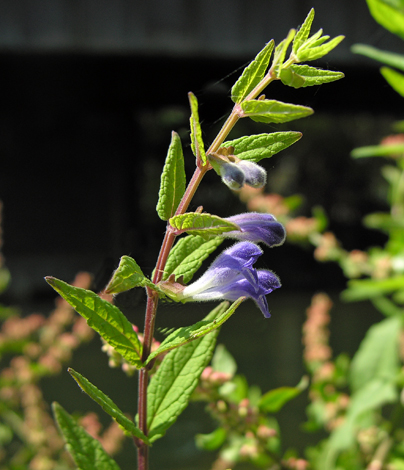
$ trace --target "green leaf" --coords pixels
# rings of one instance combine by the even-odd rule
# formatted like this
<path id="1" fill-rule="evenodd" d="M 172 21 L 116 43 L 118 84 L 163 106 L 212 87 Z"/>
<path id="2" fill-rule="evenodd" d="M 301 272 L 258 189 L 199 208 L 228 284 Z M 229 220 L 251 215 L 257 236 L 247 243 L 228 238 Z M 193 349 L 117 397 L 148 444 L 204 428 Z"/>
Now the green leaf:
<path id="1" fill-rule="evenodd" d="M 274 42 L 272 39 L 258 54 L 255 58 L 244 70 L 242 74 L 233 87 L 231 91 L 231 98 L 235 103 L 239 103 L 245 99 L 248 95 L 260 82 L 263 78 L 268 67 L 270 59 L 274 46 Z"/>
<path id="2" fill-rule="evenodd" d="M 207 161 L 202 137 L 202 133 L 199 120 L 198 107 L 198 103 L 197 99 L 191 91 L 188 95 L 191 111 L 190 123 L 191 135 L 191 146 L 193 153 L 197 159 L 197 161 L 201 161 L 204 166 Z"/>
<path id="3" fill-rule="evenodd" d="M 235 360 L 223 344 L 219 344 L 216 348 L 215 352 L 212 359 L 212 367 L 214 371 L 223 372 L 233 377 L 236 372 L 237 368 L 237 364 Z"/>
<path id="4" fill-rule="evenodd" d="M 148 439 L 139 428 L 137 428 L 133 421 L 127 418 L 112 400 L 83 376 L 69 367 L 68 371 L 82 390 L 101 406 L 103 410 L 107 413 L 121 426 L 131 435 L 143 440 L 145 443 L 149 443 Z"/>
<path id="5" fill-rule="evenodd" d="M 62 281 L 52 277 L 45 277 L 46 281 L 82 316 L 87 320 L 88 325 L 100 334 L 104 340 L 118 352 L 131 364 L 139 368 L 142 366 L 141 359 L 141 345 L 132 325 L 118 308 L 107 301 L 101 299 L 98 295 L 91 291 L 72 286 Z"/>
<path id="6" fill-rule="evenodd" d="M 286 386 L 271 390 L 262 396 L 259 402 L 259 407 L 262 412 L 271 413 L 275 413 L 282 409 L 284 405 L 300 394 L 303 390 L 307 388 L 308 384 L 308 377 L 303 377 L 299 384 L 295 387 L 288 387 Z"/>
<path id="7" fill-rule="evenodd" d="M 159 197 L 156 209 L 159 216 L 162 220 L 167 220 L 174 215 L 177 208 L 185 191 L 186 181 L 184 162 L 181 140 L 179 136 L 176 132 L 172 132 L 172 137 L 161 178 Z"/>
<path id="8" fill-rule="evenodd" d="M 363 387 L 369 382 L 376 379 L 381 379 L 387 381 L 394 382 L 399 371 L 398 348 L 399 335 L 402 323 L 401 316 L 396 316 L 385 319 L 370 327 L 351 363 L 350 378 L 350 383 L 354 392 Z"/>
<path id="9" fill-rule="evenodd" d="M 398 2 L 381 0 L 367 0 L 368 7 L 373 18 L 386 29 L 404 39 L 404 9 L 402 3 Z"/>
<path id="10" fill-rule="evenodd" d="M 337 46 L 345 37 L 341 35 L 334 38 L 329 41 L 324 43 L 324 40 L 328 40 L 328 35 L 321 38 L 315 43 L 311 45 L 307 44 L 300 48 L 298 55 L 299 62 L 312 61 L 320 58 L 327 54 Z"/>
<path id="11" fill-rule="evenodd" d="M 149 439 L 153 442 L 164 435 L 168 428 L 175 422 L 177 418 L 186 407 L 202 372 L 209 362 L 213 352 L 219 330 L 217 329 L 210 333 L 181 347 L 169 352 L 158 369 L 155 375 L 153 375 L 148 388 L 147 400 Z M 209 315 L 204 319 L 209 321 L 213 318 Z"/>
<path id="12" fill-rule="evenodd" d="M 190 255 L 197 249 L 206 242 L 202 237 L 190 235 L 183 238 L 180 238 L 171 250 L 169 255 L 167 261 L 162 279 L 165 280 L 172 274 L 176 267 L 180 265 L 184 259 Z"/>
<path id="13" fill-rule="evenodd" d="M 389 156 L 404 153 L 404 144 L 393 144 L 389 145 L 366 146 L 357 148 L 351 151 L 351 156 L 354 158 L 375 157 L 382 156 Z"/>
<path id="14" fill-rule="evenodd" d="M 295 29 L 291 29 L 288 34 L 288 35 L 284 40 L 279 43 L 275 50 L 274 56 L 273 63 L 271 68 L 273 69 L 274 76 L 279 77 L 279 74 L 285 59 L 287 50 L 290 44 L 295 36 L 296 31 Z"/>
<path id="15" fill-rule="evenodd" d="M 115 294 L 129 290 L 135 287 L 143 287 L 147 286 L 156 289 L 155 285 L 150 280 L 146 278 L 138 265 L 134 259 L 128 256 L 122 256 L 118 267 L 115 271 L 105 290 L 106 293 Z"/>
<path id="16" fill-rule="evenodd" d="M 366 383 L 364 386 L 351 395 L 351 399 L 345 420 L 340 427 L 335 430 L 330 437 L 329 442 L 330 448 L 332 453 L 347 449 L 353 445 L 356 441 L 355 437 L 360 427 L 361 419 L 367 412 L 378 409 L 382 406 L 389 403 L 394 403 L 397 399 L 397 391 L 395 385 L 391 382 L 380 379 L 376 379 Z M 331 465 L 327 469 L 333 469 L 336 467 Z"/>
<path id="17" fill-rule="evenodd" d="M 382 230 L 388 233 L 396 229 L 404 229 L 404 220 L 401 218 L 394 217 L 389 213 L 374 213 L 366 216 L 363 220 L 364 225 L 369 228 L 377 229 Z"/>
<path id="18" fill-rule="evenodd" d="M 250 100 L 242 102 L 241 105 L 244 115 L 249 117 L 256 122 L 273 123 L 282 123 L 305 117 L 314 113 L 313 109 L 303 106 L 286 103 L 274 100 L 264 100 Z"/>
<path id="19" fill-rule="evenodd" d="M 334 71 L 324 70 L 306 65 L 291 65 L 291 66 L 282 70 L 280 76 L 281 79 L 284 84 L 296 88 L 318 85 L 325 83 L 329 83 L 340 79 L 344 77 L 343 73 Z"/>
<path id="20" fill-rule="evenodd" d="M 404 288 L 404 275 L 383 279 L 370 279 L 350 280 L 348 283 L 348 289 L 344 290 L 341 295 L 343 300 L 348 301 L 357 301 L 375 298 L 384 294 L 389 294 L 393 292 Z"/>
<path id="21" fill-rule="evenodd" d="M 404 75 L 388 67 L 381 67 L 380 71 L 382 75 L 391 87 L 398 93 L 402 96 L 404 97 Z"/>
<path id="22" fill-rule="evenodd" d="M 171 251 L 167 262 L 164 274 L 163 279 L 167 279 L 169 275 L 174 274 L 176 280 L 183 275 L 183 282 L 188 283 L 192 278 L 195 273 L 201 267 L 202 263 L 224 240 L 222 237 L 216 237 L 210 240 L 206 241 L 200 236 L 190 236 L 180 239 Z"/>
<path id="23" fill-rule="evenodd" d="M 220 217 L 206 213 L 197 213 L 187 213 L 178 215 L 170 218 L 169 223 L 175 229 L 177 234 L 180 234 L 186 232 L 197 235 L 207 239 L 225 232 L 234 231 L 239 231 L 240 229 L 237 225 Z"/>
<path id="24" fill-rule="evenodd" d="M 66 448 L 72 456 L 79 470 L 119 470 L 119 467 L 113 459 L 106 453 L 98 440 L 92 437 L 57 403 L 53 403 L 52 407 L 55 418 L 66 443 Z"/>
<path id="25" fill-rule="evenodd" d="M 158 349 L 151 353 L 145 364 L 146 365 L 152 360 L 161 354 L 165 353 L 197 339 L 220 327 L 225 321 L 227 321 L 241 303 L 246 297 L 242 297 L 229 306 L 229 302 L 223 302 L 212 311 L 216 316 L 211 321 L 203 320 L 191 326 L 179 328 L 169 335 L 161 344 Z"/>
<path id="26" fill-rule="evenodd" d="M 307 40 L 309 36 L 315 13 L 314 8 L 312 8 L 309 13 L 304 22 L 299 29 L 294 38 L 292 48 L 293 53 L 296 54 L 299 49 Z"/>
<path id="27" fill-rule="evenodd" d="M 255 163 L 265 158 L 269 158 L 290 146 L 296 142 L 302 137 L 302 133 L 293 131 L 288 131 L 284 132 L 278 132 L 266 134 L 261 134 L 242 137 L 234 140 L 225 142 L 223 145 L 225 147 L 234 146 L 234 155 L 243 160 L 247 160 Z"/>
<path id="28" fill-rule="evenodd" d="M 212 451 L 216 450 L 223 445 L 226 440 L 227 436 L 227 431 L 223 428 L 220 427 L 216 429 L 212 433 L 206 434 L 196 434 L 195 439 L 197 448 L 208 451 Z"/>
<path id="29" fill-rule="evenodd" d="M 397 68 L 404 71 L 404 55 L 378 49 L 371 46 L 366 45 L 362 44 L 356 44 L 351 47 L 351 51 L 354 53 L 360 54 L 383 63 L 389 66 Z"/>

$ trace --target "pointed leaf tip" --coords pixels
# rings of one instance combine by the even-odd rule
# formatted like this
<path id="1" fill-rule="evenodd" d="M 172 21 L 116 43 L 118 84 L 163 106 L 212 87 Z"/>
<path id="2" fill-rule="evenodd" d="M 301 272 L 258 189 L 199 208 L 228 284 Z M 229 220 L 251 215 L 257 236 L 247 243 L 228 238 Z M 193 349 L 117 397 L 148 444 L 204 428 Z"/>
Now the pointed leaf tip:
<path id="1" fill-rule="evenodd" d="M 161 176 L 161 180 L 159 193 L 159 197 L 156 209 L 159 216 L 162 220 L 167 220 L 173 216 L 178 206 L 185 191 L 186 181 L 183 152 L 182 149 L 181 140 L 178 134 L 173 131 L 163 171 Z"/>
<path id="2" fill-rule="evenodd" d="M 202 136 L 202 132 L 199 119 L 198 106 L 198 102 L 196 96 L 191 92 L 188 93 L 189 102 L 191 110 L 190 124 L 191 136 L 191 147 L 194 154 L 197 159 L 197 161 L 201 161 L 204 166 L 207 161 Z"/>
<path id="3" fill-rule="evenodd" d="M 133 326 L 116 306 L 101 298 L 92 291 L 72 286 L 65 282 L 52 277 L 48 277 L 47 281 L 87 322 L 89 326 L 99 333 L 108 344 L 109 344 L 131 364 L 139 368 L 142 366 L 141 359 L 142 346 L 135 331 L 134 332 Z"/>

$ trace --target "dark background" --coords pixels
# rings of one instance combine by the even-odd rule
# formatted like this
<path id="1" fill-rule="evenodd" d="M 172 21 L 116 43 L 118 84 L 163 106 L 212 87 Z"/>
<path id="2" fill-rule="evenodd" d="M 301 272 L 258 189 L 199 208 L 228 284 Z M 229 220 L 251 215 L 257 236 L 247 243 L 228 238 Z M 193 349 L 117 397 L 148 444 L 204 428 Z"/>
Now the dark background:
<path id="1" fill-rule="evenodd" d="M 193 91 L 198 97 L 205 143 L 210 144 L 231 107 L 229 91 L 245 66 L 272 37 L 279 43 L 290 28 L 299 26 L 313 5 L 316 10 L 313 33 L 321 27 L 332 37 L 343 33 L 347 38 L 317 66 L 345 72 L 345 79 L 331 84 L 295 90 L 274 82 L 266 91 L 268 97 L 315 108 L 314 116 L 280 126 L 264 126 L 242 120 L 233 135 L 294 129 L 303 132 L 303 140 L 262 164 L 268 171 L 268 191 L 288 195 L 300 193 L 306 198 L 300 214 L 310 215 L 312 205 L 323 205 L 330 219 L 330 227 L 348 250 L 385 242 L 381 234 L 362 229 L 361 220 L 366 213 L 384 209 L 385 184 L 378 171 L 384 162 L 378 159 L 353 161 L 348 154 L 357 146 L 374 144 L 391 131 L 391 123 L 402 118 L 402 100 L 380 77 L 377 64 L 349 53 L 351 44 L 361 42 L 400 52 L 403 44 L 373 21 L 363 0 L 333 2 L 292 0 L 138 1 L 7 1 L 0 4 L 0 198 L 3 202 L 4 254 L 13 279 L 3 301 L 23 305 L 26 313 L 38 308 L 50 309 L 55 295 L 42 278 L 48 274 L 70 282 L 78 271 L 87 270 L 95 274 L 95 288 L 102 288 L 123 254 L 132 255 L 147 275 L 152 271 L 166 226 L 155 214 L 160 175 L 173 129 L 182 135 L 188 177 L 193 173 L 194 159 L 189 147 L 187 91 Z M 343 351 L 353 354 L 368 325 L 379 317 L 369 306 L 340 304 L 337 293 L 346 284 L 338 266 L 314 262 L 311 250 L 287 244 L 266 252 L 262 264 L 278 273 L 284 287 L 267 298 L 274 317 L 266 321 L 247 302 L 223 330 L 220 339 L 238 359 L 239 371 L 263 388 L 296 384 L 304 372 L 301 363 L 300 329 L 311 295 L 320 289 L 330 292 L 334 301 L 332 345 L 336 353 Z M 155 468 L 188 468 L 204 458 L 194 448 L 192 434 L 211 431 L 212 427 L 193 406 L 167 435 L 167 444 L 157 443 L 153 449 Z M 98 343 L 79 352 L 73 365 L 127 410 L 133 410 L 136 382 L 128 382 L 117 370 L 105 372 L 105 360 Z M 227 217 L 245 209 L 214 173 L 208 174 L 195 198 L 193 209 L 201 203 L 208 212 Z M 55 382 L 47 381 L 44 388 L 49 402 L 58 399 L 70 411 L 91 409 L 92 403 L 74 386 L 66 373 Z M 309 438 L 295 435 L 298 423 L 304 420 L 304 398 L 287 408 L 280 418 L 286 445 L 302 446 Z M 166 304 L 161 310 L 158 327 L 168 327 L 198 321 L 210 307 L 198 305 L 187 311 Z M 144 308 L 144 293 L 136 291 L 120 299 L 121 307 L 132 321 L 141 325 Z M 115 399 L 123 388 L 129 392 Z"/>

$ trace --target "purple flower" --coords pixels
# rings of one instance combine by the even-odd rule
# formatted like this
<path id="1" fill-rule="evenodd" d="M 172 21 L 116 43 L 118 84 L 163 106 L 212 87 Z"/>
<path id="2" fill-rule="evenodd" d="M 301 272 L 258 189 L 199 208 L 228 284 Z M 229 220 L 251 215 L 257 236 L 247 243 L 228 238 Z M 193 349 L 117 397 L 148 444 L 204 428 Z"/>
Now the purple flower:
<path id="1" fill-rule="evenodd" d="M 252 162 L 246 160 L 242 160 L 238 163 L 238 167 L 244 172 L 245 178 L 245 184 L 246 184 L 254 188 L 261 188 L 266 184 L 266 180 L 267 176 L 265 169 L 258 165 Z"/>
<path id="2" fill-rule="evenodd" d="M 222 234 L 223 237 L 249 241 L 256 243 L 260 243 L 261 242 L 271 247 L 280 245 L 284 242 L 286 235 L 286 231 L 282 224 L 278 222 L 274 216 L 270 214 L 258 213 L 251 212 L 236 215 L 225 219 L 234 223 L 240 227 L 241 231 L 234 231 L 226 232 Z"/>
<path id="3" fill-rule="evenodd" d="M 254 300 L 266 318 L 270 316 L 267 303 L 265 296 L 277 288 L 281 287 L 280 279 L 272 272 L 267 270 L 257 270 L 252 266 L 263 252 L 256 244 L 247 241 L 237 243 L 220 254 L 210 267 L 198 280 L 184 288 L 179 296 L 179 300 L 184 301 L 236 300 L 240 297 L 245 296 Z"/>
<path id="4" fill-rule="evenodd" d="M 233 155 L 228 154 L 227 152 L 234 149 L 231 146 L 227 149 L 218 149 L 224 151 L 224 154 L 218 153 L 213 153 L 208 155 L 208 159 L 213 168 L 221 177 L 223 182 L 232 190 L 239 190 L 246 184 L 255 188 L 262 188 L 266 183 L 266 179 L 267 177 L 265 169 L 253 162 L 246 160 L 242 160 Z"/>

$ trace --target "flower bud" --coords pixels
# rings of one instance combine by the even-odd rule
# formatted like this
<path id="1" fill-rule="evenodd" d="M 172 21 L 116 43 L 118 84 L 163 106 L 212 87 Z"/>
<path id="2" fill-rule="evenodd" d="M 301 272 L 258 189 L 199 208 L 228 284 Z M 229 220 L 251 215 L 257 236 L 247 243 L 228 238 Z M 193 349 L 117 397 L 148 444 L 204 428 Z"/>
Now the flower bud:
<path id="1" fill-rule="evenodd" d="M 266 183 L 266 179 L 267 177 L 265 169 L 255 163 L 246 160 L 242 160 L 238 163 L 238 167 L 241 168 L 244 173 L 245 177 L 245 184 L 246 184 L 254 188 L 259 188 L 263 187 Z"/>

